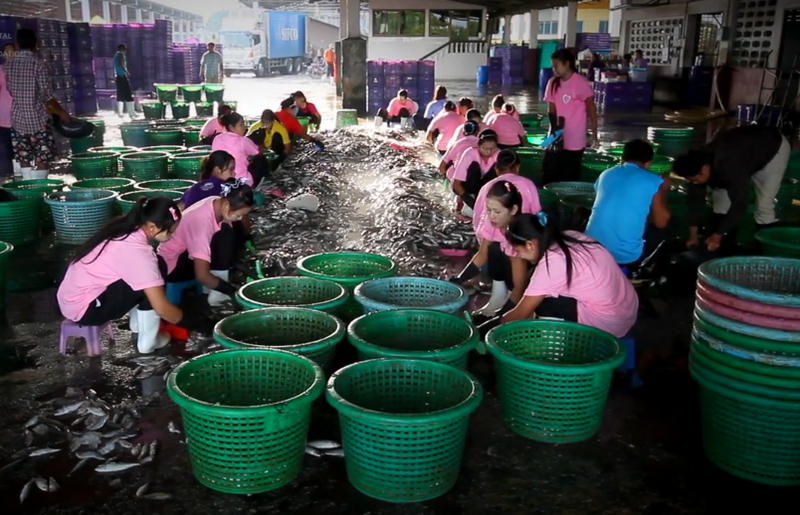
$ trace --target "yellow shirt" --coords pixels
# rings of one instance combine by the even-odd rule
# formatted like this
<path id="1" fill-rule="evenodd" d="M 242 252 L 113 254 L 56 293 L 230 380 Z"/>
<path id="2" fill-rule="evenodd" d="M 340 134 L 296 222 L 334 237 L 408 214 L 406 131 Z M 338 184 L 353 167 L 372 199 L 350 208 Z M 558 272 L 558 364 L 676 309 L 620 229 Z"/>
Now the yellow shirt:
<path id="1" fill-rule="evenodd" d="M 284 126 L 276 120 L 272 125 L 272 129 L 270 132 L 266 132 L 264 140 L 264 147 L 268 149 L 271 148 L 273 136 L 276 134 L 280 135 L 284 144 L 285 145 L 291 142 L 288 132 Z M 250 127 L 248 134 L 249 135 L 262 127 L 262 123 L 259 121 Z"/>

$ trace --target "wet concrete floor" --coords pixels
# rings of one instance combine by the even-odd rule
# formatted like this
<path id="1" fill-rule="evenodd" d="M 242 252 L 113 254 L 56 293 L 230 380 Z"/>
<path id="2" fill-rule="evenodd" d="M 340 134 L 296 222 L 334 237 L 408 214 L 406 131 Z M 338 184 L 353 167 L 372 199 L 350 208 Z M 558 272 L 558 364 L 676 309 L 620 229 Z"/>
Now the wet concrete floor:
<path id="1" fill-rule="evenodd" d="M 145 513 L 209 515 L 266 513 L 316 515 L 602 514 L 714 514 L 757 507 L 761 513 L 794 512 L 799 488 L 768 488 L 736 479 L 713 466 L 703 457 L 696 387 L 688 374 L 685 364 L 691 325 L 692 295 L 674 293 L 665 301 L 655 300 L 660 317 L 641 316 L 636 328 L 644 386 L 631 391 L 623 381 L 614 382 L 601 431 L 587 442 L 565 445 L 542 444 L 517 436 L 505 427 L 500 417 L 491 357 L 473 355 L 469 367 L 486 389 L 485 401 L 472 416 L 460 479 L 450 493 L 433 501 L 409 505 L 391 505 L 365 497 L 348 484 L 343 460 L 306 456 L 303 471 L 293 483 L 275 492 L 248 497 L 219 494 L 199 485 L 192 475 L 183 435 L 168 432 L 169 421 L 181 425 L 178 407 L 164 395 L 142 411 L 140 441 L 159 439 L 162 448 L 153 463 L 120 475 L 100 476 L 88 467 L 68 477 L 76 461 L 61 454 L 32 458 L 0 471 L 0 498 L 11 514 L 100 514 L 123 515 Z M 104 341 L 103 357 L 87 358 L 83 348 L 64 356 L 58 354 L 59 316 L 52 284 L 65 267 L 73 249 L 53 244 L 49 237 L 37 244 L 15 251 L 8 271 L 17 292 L 8 296 L 6 323 L 0 330 L 0 429 L 0 468 L 12 461 L 11 455 L 24 446 L 22 426 L 33 415 L 51 411 L 51 400 L 63 397 L 68 386 L 93 389 L 108 402 L 139 401 L 164 387 L 157 376 L 143 382 L 134 379 L 133 349 L 123 323 L 118 324 L 115 343 Z M 286 94 L 301 88 L 330 121 L 336 108 L 332 87 L 296 77 L 261 79 L 238 77 L 227 80 L 228 96 L 239 101 L 240 112 L 256 116 L 264 107 L 275 107 Z M 661 115 L 629 113 L 602 118 L 601 139 L 606 142 L 642 137 L 647 126 L 661 123 Z M 309 438 L 339 439 L 335 412 L 324 406 L 315 413 Z M 21 505 L 19 499 L 21 487 L 34 475 L 56 478 L 62 488 L 53 494 L 36 491 Z M 454 96 L 469 94 L 485 109 L 494 90 L 481 95 L 469 84 L 448 84 Z M 135 490 L 147 481 L 155 491 L 172 493 L 174 500 L 152 501 L 136 498 Z M 507 96 L 524 112 L 537 102 L 535 94 L 522 91 Z M 350 354 L 344 342 L 338 360 L 345 362 Z M 119 137 L 113 126 L 108 132 L 107 144 Z M 704 135 L 715 129 L 702 126 L 696 131 Z"/>

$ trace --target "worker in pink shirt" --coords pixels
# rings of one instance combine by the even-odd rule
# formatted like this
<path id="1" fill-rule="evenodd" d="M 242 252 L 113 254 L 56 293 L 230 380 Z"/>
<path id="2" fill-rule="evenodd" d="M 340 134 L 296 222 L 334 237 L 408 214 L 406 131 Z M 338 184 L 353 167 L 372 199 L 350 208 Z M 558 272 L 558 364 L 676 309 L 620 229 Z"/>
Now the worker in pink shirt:
<path id="1" fill-rule="evenodd" d="M 465 207 L 461 212 L 466 216 L 471 216 L 475 205 L 475 200 L 482 186 L 496 177 L 495 165 L 499 151 L 497 147 L 497 135 L 492 129 L 485 129 L 479 133 L 477 144 L 464 151 L 455 164 L 452 179 L 452 190 L 461 200 Z"/>
<path id="2" fill-rule="evenodd" d="M 449 179 L 452 180 L 452 175 L 454 172 L 454 166 L 455 162 L 467 149 L 477 145 L 478 141 L 479 126 L 477 122 L 473 121 L 467 121 L 459 131 L 464 135 L 457 139 L 452 139 L 448 146 L 439 166 L 439 171 Z"/>
<path id="3" fill-rule="evenodd" d="M 489 301 L 474 314 L 490 317 L 495 315 L 499 310 L 508 311 L 522 299 L 528 280 L 529 263 L 520 257 L 505 238 L 505 232 L 513 217 L 520 213 L 538 213 L 541 209 L 537 187 L 533 182 L 519 174 L 519 160 L 512 150 L 504 150 L 499 153 L 495 169 L 499 176 L 483 186 L 476 200 L 473 218 L 473 226 L 480 245 L 479 249 L 468 266 L 456 277 L 450 280 L 461 284 L 479 275 L 485 264 L 488 268 L 487 273 L 492 279 L 492 291 Z"/>
<path id="4" fill-rule="evenodd" d="M 153 252 L 152 242 L 164 243 L 170 240 L 181 223 L 181 213 L 176 202 L 164 196 L 148 198 L 141 197 L 128 214 L 113 219 L 86 242 L 69 265 L 57 293 L 57 299 L 62 315 L 68 320 L 86 326 L 101 326 L 130 314 L 130 330 L 137 335 L 137 348 L 140 353 L 146 354 L 169 344 L 170 336 L 166 333 L 159 333 L 161 318 L 187 329 L 195 329 L 202 325 L 201 320 L 170 302 L 165 294 L 166 263 Z"/>
<path id="5" fill-rule="evenodd" d="M 418 104 L 408 97 L 408 90 L 402 89 L 398 91 L 397 96 L 390 101 L 387 108 L 379 110 L 376 117 L 376 127 L 386 123 L 400 123 L 403 128 L 410 127 L 411 121 L 418 111 Z"/>
<path id="6" fill-rule="evenodd" d="M 222 120 L 224 116 L 229 114 L 233 111 L 229 106 L 225 105 L 219 106 L 218 117 L 210 118 L 203 126 L 200 133 L 200 139 L 202 143 L 208 145 L 212 144 L 214 138 L 219 134 L 225 132 L 225 127 Z"/>
<path id="7" fill-rule="evenodd" d="M 213 306 L 221 304 L 235 293 L 235 289 L 229 282 L 229 271 L 234 262 L 238 248 L 232 231 L 229 226 L 246 218 L 254 204 L 253 188 L 235 179 L 229 179 L 222 187 L 222 195 L 209 197 L 193 204 L 183 212 L 182 222 L 172 239 L 160 245 L 157 251 L 167 264 L 167 282 L 182 282 L 194 279 L 209 290 L 208 303 Z"/>
<path id="8" fill-rule="evenodd" d="M 5 72 L 2 65 L 0 65 L 0 178 L 13 176 L 14 171 L 13 167 L 14 151 L 12 144 L 11 133 L 11 120 L 12 98 L 7 86 Z M 3 64 L 14 55 L 15 48 L 13 44 L 9 43 L 3 46 Z"/>
<path id="9" fill-rule="evenodd" d="M 502 149 L 513 148 L 523 146 L 527 144 L 527 135 L 525 130 L 519 120 L 514 118 L 514 114 L 516 114 L 516 109 L 514 105 L 510 103 L 504 104 L 502 112 L 490 118 L 488 127 L 492 129 L 497 133 L 498 141 L 498 147 Z"/>
<path id="10" fill-rule="evenodd" d="M 478 130 L 475 134 L 488 127 L 482 122 L 482 118 L 483 118 L 478 110 L 473 108 L 466 112 L 466 121 L 473 121 L 478 125 Z M 448 148 L 452 147 L 457 141 L 466 135 L 462 126 L 462 129 L 454 133 L 448 144 Z"/>
<path id="11" fill-rule="evenodd" d="M 212 151 L 223 150 L 229 153 L 235 159 L 235 177 L 245 180 L 254 189 L 263 178 L 267 171 L 264 166 L 260 166 L 261 163 L 251 163 L 251 157 L 261 155 L 261 151 L 258 145 L 245 136 L 247 130 L 242 116 L 234 112 L 223 116 L 222 123 L 226 130 L 217 135 L 212 142 Z"/>
<path id="12" fill-rule="evenodd" d="M 440 154 L 444 155 L 447 149 L 448 144 L 454 134 L 461 129 L 466 120 L 466 118 L 457 112 L 455 103 L 451 101 L 447 101 L 442 112 L 435 116 L 428 127 L 426 139 L 431 143 L 435 143 L 436 147 Z"/>

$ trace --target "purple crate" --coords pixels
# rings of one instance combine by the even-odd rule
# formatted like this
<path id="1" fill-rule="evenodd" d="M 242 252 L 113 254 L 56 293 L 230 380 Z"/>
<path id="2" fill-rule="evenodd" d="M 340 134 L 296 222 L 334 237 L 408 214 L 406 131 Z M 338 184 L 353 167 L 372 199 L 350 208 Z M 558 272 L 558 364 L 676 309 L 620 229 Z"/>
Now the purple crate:
<path id="1" fill-rule="evenodd" d="M 384 74 L 388 76 L 398 76 L 402 75 L 402 61 L 385 61 L 384 64 Z"/>
<path id="2" fill-rule="evenodd" d="M 395 91 L 401 87 L 401 75 L 384 75 L 384 87 L 394 89 Z"/>
<path id="3" fill-rule="evenodd" d="M 367 66 L 367 72 L 369 76 L 383 76 L 384 72 L 384 61 L 378 60 L 374 60 L 372 61 L 368 61 Z"/>
<path id="4" fill-rule="evenodd" d="M 384 109 L 389 103 L 382 100 L 374 100 L 370 99 L 368 103 L 368 109 L 370 114 L 375 115 L 380 109 Z"/>
<path id="5" fill-rule="evenodd" d="M 93 76 L 84 76 L 80 77 L 73 77 L 72 81 L 73 87 L 77 90 L 83 90 L 90 89 L 94 90 L 95 86 L 93 81 L 95 80 Z"/>
<path id="6" fill-rule="evenodd" d="M 71 68 L 72 74 L 76 76 L 85 76 L 92 77 L 95 75 L 92 62 L 90 61 L 88 62 L 71 62 Z"/>
<path id="7" fill-rule="evenodd" d="M 402 75 L 407 76 L 414 76 L 416 77 L 419 71 L 419 66 L 418 61 L 405 60 L 401 62 Z"/>
<path id="8" fill-rule="evenodd" d="M 418 94 L 419 92 L 416 86 L 405 88 L 407 89 L 409 98 L 419 101 Z"/>
<path id="9" fill-rule="evenodd" d="M 435 71 L 435 62 L 430 60 L 425 60 L 421 61 L 418 61 L 419 67 L 419 75 L 434 75 Z"/>
<path id="10" fill-rule="evenodd" d="M 490 71 L 495 70 L 501 70 L 503 67 L 503 59 L 500 57 L 489 57 L 488 60 L 487 65 Z"/>
<path id="11" fill-rule="evenodd" d="M 423 103 L 427 102 L 433 99 L 434 90 L 430 89 L 419 89 L 418 93 L 419 97 Z"/>
<path id="12" fill-rule="evenodd" d="M 95 76 L 95 88 L 98 89 L 108 89 L 111 85 L 109 81 L 106 77 L 102 76 Z"/>
<path id="13" fill-rule="evenodd" d="M 368 95 L 371 96 L 380 96 L 382 99 L 385 95 L 385 90 L 383 86 L 376 86 L 370 85 L 368 89 Z"/>
<path id="14" fill-rule="evenodd" d="M 398 88 L 385 87 L 384 90 L 384 98 L 388 100 L 389 99 L 396 97 L 398 92 Z"/>
<path id="15" fill-rule="evenodd" d="M 524 78 L 522 77 L 514 77 L 504 76 L 502 80 L 503 85 L 523 85 L 524 83 Z"/>
<path id="16" fill-rule="evenodd" d="M 488 79 L 489 84 L 502 84 L 503 82 L 503 76 L 502 72 L 494 72 L 490 71 Z"/>
<path id="17" fill-rule="evenodd" d="M 417 84 L 419 89 L 427 89 L 434 90 L 436 85 L 435 79 L 432 75 L 427 77 L 419 77 Z"/>
<path id="18" fill-rule="evenodd" d="M 401 87 L 406 88 L 412 87 L 416 88 L 418 85 L 418 80 L 416 76 L 400 76 L 400 83 Z"/>
<path id="19" fill-rule="evenodd" d="M 367 84 L 370 86 L 379 86 L 382 90 L 385 84 L 385 77 L 382 75 L 374 76 L 376 75 L 369 75 L 367 80 Z"/>

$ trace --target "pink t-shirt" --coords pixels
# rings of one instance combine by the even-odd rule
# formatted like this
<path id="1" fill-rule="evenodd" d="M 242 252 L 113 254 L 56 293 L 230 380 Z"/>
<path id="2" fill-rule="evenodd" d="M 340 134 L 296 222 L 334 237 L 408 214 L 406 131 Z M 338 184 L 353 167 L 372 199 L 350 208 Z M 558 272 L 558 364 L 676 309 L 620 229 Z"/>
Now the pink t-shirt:
<path id="1" fill-rule="evenodd" d="M 199 259 L 211 263 L 211 239 L 221 228 L 221 223 L 217 221 L 213 202 L 220 197 L 211 196 L 192 205 L 182 213 L 181 221 L 172 238 L 158 247 L 158 254 L 163 257 L 166 262 L 169 274 L 173 271 L 181 254 L 186 251 L 191 259 Z"/>
<path id="2" fill-rule="evenodd" d="M 447 150 L 442 158 L 444 162 L 448 162 L 452 161 L 453 164 L 447 169 L 446 175 L 449 180 L 453 180 L 453 175 L 455 171 L 455 165 L 460 157 L 468 148 L 476 146 L 478 142 L 478 137 L 474 135 L 468 135 L 456 140 L 449 145 Z"/>
<path id="3" fill-rule="evenodd" d="M 484 125 L 491 126 L 491 120 L 496 116 L 502 113 L 492 110 L 485 115 L 483 121 Z M 511 115 L 515 120 L 519 120 L 519 115 L 517 111 L 514 111 Z"/>
<path id="4" fill-rule="evenodd" d="M 91 304 L 113 283 L 122 280 L 135 291 L 141 291 L 150 288 L 164 285 L 164 279 L 160 272 L 156 255 L 143 231 L 138 230 L 125 238 L 117 240 L 108 240 L 107 244 L 101 243 L 79 262 L 70 264 L 57 293 L 57 299 L 62 315 L 69 320 L 76 322 L 83 317 Z"/>
<path id="5" fill-rule="evenodd" d="M 227 131 L 217 117 L 215 117 L 208 120 L 203 126 L 200 133 L 200 138 L 205 138 L 213 135 L 223 133 Z"/>
<path id="6" fill-rule="evenodd" d="M 586 100 L 594 98 L 594 93 L 588 79 L 577 73 L 573 73 L 569 80 L 561 80 L 559 88 L 555 93 L 552 88 L 556 77 L 551 78 L 546 87 L 545 101 L 555 104 L 557 116 L 564 118 L 564 126 L 563 141 L 565 150 L 581 150 L 586 147 L 587 125 L 587 117 Z"/>
<path id="7" fill-rule="evenodd" d="M 454 134 L 460 130 L 466 122 L 466 118 L 454 111 L 448 112 L 443 111 L 432 120 L 428 128 L 428 134 L 438 129 L 439 133 L 436 145 L 438 150 L 445 151 L 449 142 Z"/>
<path id="8" fill-rule="evenodd" d="M 0 127 L 9 128 L 11 127 L 11 118 L 12 98 L 8 89 L 5 74 L 2 65 L 0 65 Z"/>
<path id="9" fill-rule="evenodd" d="M 491 117 L 488 127 L 497 133 L 498 144 L 508 146 L 521 144 L 520 137 L 524 141 L 526 137 L 526 133 L 522 124 L 511 115 L 506 113 L 502 113 Z"/>
<path id="10" fill-rule="evenodd" d="M 461 156 L 454 164 L 454 169 L 451 180 L 466 181 L 469 167 L 474 163 L 478 163 L 480 167 L 482 176 L 486 174 L 495 164 L 500 151 L 496 151 L 488 158 L 482 156 L 477 146 L 472 146 L 463 152 Z"/>
<path id="11" fill-rule="evenodd" d="M 609 251 L 599 243 L 588 245 L 570 245 L 573 264 L 572 282 L 568 287 L 566 283 L 566 260 L 562 251 L 556 246 L 550 247 L 537 265 L 525 292 L 525 296 L 546 296 L 553 297 L 564 296 L 576 299 L 578 319 L 579 323 L 606 331 L 618 337 L 625 337 L 637 319 L 639 301 L 633 286 L 625 276 Z M 586 235 L 569 230 L 567 234 L 586 241 L 593 241 Z"/>
<path id="12" fill-rule="evenodd" d="M 389 116 L 396 117 L 400 115 L 400 110 L 404 108 L 408 110 L 411 116 L 415 115 L 418 109 L 416 104 L 413 100 L 409 99 L 406 100 L 405 103 L 401 103 L 400 97 L 395 97 L 390 101 L 387 109 Z"/>
<path id="13" fill-rule="evenodd" d="M 513 257 L 518 255 L 505 237 L 504 229 L 500 229 L 492 225 L 486 207 L 487 196 L 496 182 L 508 182 L 514 185 L 520 193 L 522 200 L 521 212 L 533 214 L 540 212 L 541 208 L 537 187 L 530 179 L 513 173 L 506 173 L 490 181 L 482 187 L 476 198 L 473 217 L 473 225 L 478 241 L 486 240 L 500 243 L 501 247 L 506 254 Z"/>
<path id="14" fill-rule="evenodd" d="M 228 152 L 235 159 L 235 178 L 244 178 L 251 187 L 255 187 L 252 177 L 248 170 L 249 161 L 248 156 L 256 155 L 260 153 L 260 149 L 253 141 L 248 138 L 232 132 L 225 132 L 218 135 L 212 142 L 212 151 L 223 150 Z"/>

